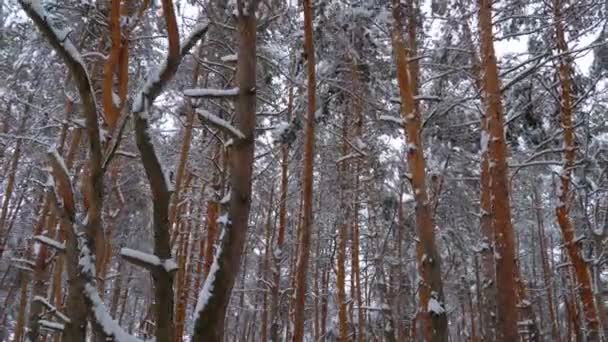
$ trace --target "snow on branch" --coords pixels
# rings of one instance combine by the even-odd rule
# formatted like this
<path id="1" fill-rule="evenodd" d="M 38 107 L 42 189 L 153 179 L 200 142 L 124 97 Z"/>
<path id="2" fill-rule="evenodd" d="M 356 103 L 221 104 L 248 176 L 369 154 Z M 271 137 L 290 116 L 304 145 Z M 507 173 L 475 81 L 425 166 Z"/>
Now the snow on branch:
<path id="1" fill-rule="evenodd" d="M 173 259 L 169 259 L 161 260 L 158 256 L 151 254 L 127 248 L 122 248 L 120 251 L 120 255 L 127 261 L 133 264 L 141 267 L 151 271 L 151 270 L 160 268 L 164 269 L 168 273 L 174 272 L 178 269 L 177 265 Z"/>
<path id="2" fill-rule="evenodd" d="M 41 328 L 44 329 L 56 332 L 62 332 L 64 329 L 64 324 L 59 323 L 46 320 L 39 320 L 38 323 Z"/>
<path id="3" fill-rule="evenodd" d="M 13 263 L 17 263 L 17 265 L 12 265 L 16 267 L 21 266 L 18 264 L 22 264 L 31 267 L 35 267 L 35 263 L 32 261 L 27 259 L 19 258 L 11 258 L 11 262 Z"/>
<path id="4" fill-rule="evenodd" d="M 361 154 L 357 152 L 353 153 L 351 153 L 343 156 L 337 159 L 336 162 L 337 164 L 341 163 L 350 159 L 356 158 L 361 156 Z"/>
<path id="5" fill-rule="evenodd" d="M 219 264 L 218 260 L 221 253 L 221 246 L 216 254 L 208 275 L 199 294 L 197 301 L 194 313 L 195 320 L 199 319 L 201 314 L 205 308 L 209 301 L 212 295 L 215 283 L 216 274 L 219 270 Z"/>
<path id="6" fill-rule="evenodd" d="M 67 29 L 58 29 L 52 21 L 50 16 L 43 7 L 40 0 L 19 0 L 19 2 L 26 13 L 33 21 L 38 28 L 47 39 L 56 52 L 60 55 L 68 67 L 76 83 L 83 105 L 87 126 L 91 131 L 88 138 L 92 140 L 92 150 L 93 158 L 101 154 L 100 148 L 97 115 L 97 106 L 91 81 L 85 64 L 80 53 L 71 40 L 69 36 L 71 31 Z"/>
<path id="7" fill-rule="evenodd" d="M 225 63 L 233 62 L 237 62 L 238 58 L 237 54 L 230 54 L 221 57 L 220 60 Z"/>
<path id="8" fill-rule="evenodd" d="M 428 312 L 437 316 L 445 314 L 445 309 L 442 303 L 438 301 L 438 300 L 434 298 L 430 298 L 427 308 Z"/>
<path id="9" fill-rule="evenodd" d="M 66 248 L 65 244 L 55 240 L 43 235 L 37 235 L 33 237 L 35 241 L 61 252 L 64 252 Z"/>
<path id="10" fill-rule="evenodd" d="M 150 106 L 161 92 L 166 84 L 173 78 L 184 56 L 189 53 L 190 49 L 205 35 L 209 27 L 209 22 L 203 22 L 195 27 L 180 45 L 180 58 L 177 60 L 167 59 L 158 69 L 153 71 L 148 74 L 147 79 L 139 91 L 132 105 L 132 111 L 135 113 L 142 113 L 146 106 Z"/>
<path id="11" fill-rule="evenodd" d="M 395 123 L 401 126 L 405 125 L 404 124 L 404 122 L 402 118 L 390 115 L 381 115 L 379 118 L 380 121 L 383 121 Z"/>
<path id="12" fill-rule="evenodd" d="M 197 109 L 197 113 L 200 120 L 208 123 L 220 129 L 229 134 L 234 138 L 239 139 L 246 139 L 245 135 L 239 130 L 233 126 L 227 121 L 205 110 Z"/>
<path id="13" fill-rule="evenodd" d="M 239 87 L 234 87 L 236 88 L 226 89 L 200 88 L 188 89 L 184 90 L 184 95 L 189 97 L 200 98 L 216 98 L 227 97 L 231 98 L 235 97 L 239 95 Z"/>
<path id="14" fill-rule="evenodd" d="M 66 62 L 72 66 L 77 65 L 84 70 L 87 70 L 81 55 L 69 38 L 70 30 L 64 29 L 63 30 L 56 28 L 50 19 L 50 15 L 46 11 L 39 0 L 19 0 L 22 7 L 28 16 L 33 20 L 36 25 L 44 34 L 52 45 L 66 61 Z"/>
<path id="15" fill-rule="evenodd" d="M 70 218 L 73 218 L 75 214 L 75 206 L 72 185 L 69 177 L 69 173 L 64 161 L 56 149 L 53 146 L 47 153 L 48 155 L 55 186 L 55 193 L 57 197 L 63 205 L 63 209 Z"/>
<path id="16" fill-rule="evenodd" d="M 127 332 L 112 318 L 108 311 L 99 294 L 95 280 L 95 263 L 91 251 L 87 246 L 86 236 L 79 237 L 79 245 L 82 245 L 79 258 L 79 272 L 87 279 L 83 293 L 89 306 L 89 309 L 94 319 L 93 323 L 100 327 L 104 334 L 107 340 L 118 342 L 142 342 L 142 340 L 138 339 Z"/>
<path id="17" fill-rule="evenodd" d="M 44 298 L 40 296 L 34 296 L 33 301 L 38 302 L 45 307 L 48 311 L 50 313 L 58 318 L 65 323 L 69 323 L 71 322 L 69 318 L 64 314 L 61 312 L 45 298 Z"/>
<path id="18" fill-rule="evenodd" d="M 101 299 L 95 285 L 88 283 L 86 283 L 84 293 L 92 304 L 92 311 L 96 322 L 102 329 L 107 338 L 113 341 L 120 342 L 141 342 L 143 341 L 131 335 L 127 332 L 111 317 Z"/>

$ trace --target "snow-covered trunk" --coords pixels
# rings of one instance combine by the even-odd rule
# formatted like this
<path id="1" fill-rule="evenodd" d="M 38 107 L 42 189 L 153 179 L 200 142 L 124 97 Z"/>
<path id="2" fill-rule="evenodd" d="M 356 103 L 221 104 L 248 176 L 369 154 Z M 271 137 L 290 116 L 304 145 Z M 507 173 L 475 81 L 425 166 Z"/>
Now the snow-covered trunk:
<path id="1" fill-rule="evenodd" d="M 481 119 L 481 142 L 482 150 L 481 159 L 480 186 L 480 230 L 482 237 L 482 242 L 480 247 L 481 271 L 481 300 L 482 302 L 480 315 L 483 319 L 482 332 L 484 338 L 488 340 L 495 340 L 496 336 L 497 320 L 497 296 L 495 258 L 494 260 L 495 241 L 494 228 L 492 220 L 492 195 L 490 167 L 488 145 L 489 135 L 486 114 Z"/>
<path id="2" fill-rule="evenodd" d="M 565 36 L 565 30 L 562 23 L 563 17 L 560 9 L 566 4 L 559 0 L 553 0 L 553 20 L 557 47 L 557 51 L 560 55 L 559 62 L 559 77 L 561 92 L 561 101 L 560 106 L 561 122 L 564 132 L 564 140 L 563 145 L 564 149 L 563 166 L 557 191 L 558 201 L 555 211 L 568 256 L 574 269 L 575 281 L 579 291 L 585 320 L 588 342 L 601 341 L 601 337 L 598 314 L 596 308 L 589 270 L 576 241 L 574 227 L 571 220 L 569 211 L 571 194 L 570 187 L 572 171 L 574 167 L 576 155 L 574 119 L 573 108 L 571 71 L 572 69 Z"/>
<path id="3" fill-rule="evenodd" d="M 203 286 L 195 314 L 195 324 L 193 341 L 201 341 L 218 342 L 223 340 L 225 316 L 228 303 L 240 266 L 247 233 L 251 196 L 251 187 L 254 156 L 254 147 L 256 116 L 256 22 L 255 10 L 257 6 L 257 1 L 238 1 L 238 24 L 239 42 L 237 72 L 238 86 L 240 90 L 236 103 L 236 117 L 237 127 L 245 137 L 234 142 L 230 155 L 230 177 L 231 191 L 228 214 L 225 224 L 225 232 L 214 261 L 212 269 Z"/>
<path id="4" fill-rule="evenodd" d="M 441 271 L 441 257 L 437 249 L 435 239 L 435 225 L 426 189 L 426 166 L 421 133 L 422 117 L 414 99 L 418 90 L 413 87 L 417 84 L 418 71 L 415 65 L 408 65 L 408 49 L 402 37 L 402 5 L 399 1 L 393 0 L 393 7 L 394 26 L 392 32 L 392 41 L 401 100 L 401 113 L 404 120 L 407 145 L 407 159 L 416 206 L 415 211 L 416 223 L 419 242 L 416 247 L 418 268 L 421 278 L 419 293 L 420 316 L 422 321 L 424 339 L 428 341 L 447 341 L 448 333 L 447 316 L 445 310 L 434 310 L 443 307 L 444 303 L 443 283 Z M 431 306 L 431 302 L 439 305 Z"/>
<path id="5" fill-rule="evenodd" d="M 316 102 L 315 53 L 313 37 L 313 27 L 314 11 L 312 1 L 303 0 L 304 16 L 304 51 L 307 61 L 307 110 L 302 177 L 302 223 L 299 229 L 298 243 L 299 242 L 296 271 L 294 314 L 294 325 L 293 342 L 300 342 L 304 341 L 305 306 L 306 302 L 307 274 L 310 249 L 311 231 L 314 225 L 313 208 L 313 180 L 315 137 L 315 120 Z"/>
<path id="6" fill-rule="evenodd" d="M 517 320 L 517 299 L 515 278 L 516 272 L 516 263 L 514 230 L 512 225 L 509 192 L 508 168 L 506 159 L 507 151 L 504 135 L 504 126 L 503 111 L 497 64 L 494 52 L 492 20 L 492 2 L 488 0 L 479 0 L 479 28 L 481 52 L 485 114 L 487 122 L 489 135 L 489 168 L 493 201 L 492 221 L 494 225 L 496 278 L 497 290 L 497 341 L 514 341 L 518 339 Z"/>

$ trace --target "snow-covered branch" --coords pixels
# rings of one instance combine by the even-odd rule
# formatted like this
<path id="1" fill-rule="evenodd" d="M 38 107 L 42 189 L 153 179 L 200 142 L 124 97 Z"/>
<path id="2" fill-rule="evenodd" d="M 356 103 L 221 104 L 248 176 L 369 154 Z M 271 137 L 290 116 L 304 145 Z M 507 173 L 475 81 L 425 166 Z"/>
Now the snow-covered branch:
<path id="1" fill-rule="evenodd" d="M 51 172 L 53 176 L 55 194 L 62 204 L 62 210 L 64 210 L 68 218 L 73 218 L 75 214 L 75 205 L 72 185 L 69 176 L 68 170 L 63 159 L 59 154 L 57 150 L 53 147 L 47 152 L 49 159 L 49 163 L 51 167 Z"/>
<path id="2" fill-rule="evenodd" d="M 41 328 L 52 331 L 57 332 L 62 332 L 64 329 L 64 324 L 59 323 L 46 320 L 39 320 L 38 323 Z"/>
<path id="3" fill-rule="evenodd" d="M 188 89 L 184 90 L 184 95 L 189 97 L 200 98 L 220 98 L 224 97 L 231 98 L 235 97 L 239 95 L 239 88 L 235 87 L 236 88 L 226 89 L 200 88 Z"/>
<path id="4" fill-rule="evenodd" d="M 197 113 L 200 120 L 210 124 L 220 129 L 229 134 L 234 138 L 239 139 L 245 139 L 245 135 L 242 132 L 225 120 L 205 110 L 197 109 Z"/>
<path id="5" fill-rule="evenodd" d="M 65 252 L 66 247 L 65 244 L 43 235 L 37 235 L 33 237 L 35 241 L 54 249 L 57 251 L 61 252 Z"/>
<path id="6" fill-rule="evenodd" d="M 395 123 L 402 127 L 404 123 L 403 119 L 399 117 L 391 115 L 382 115 L 377 118 L 381 121 L 390 122 Z"/>
<path id="7" fill-rule="evenodd" d="M 127 261 L 133 264 L 141 267 L 151 271 L 151 270 L 160 268 L 164 269 L 168 273 L 174 272 L 178 269 L 177 265 L 173 259 L 162 260 L 155 255 L 127 248 L 122 248 L 120 251 L 120 255 Z"/>
<path id="8" fill-rule="evenodd" d="M 231 55 L 226 55 L 221 57 L 220 60 L 225 63 L 237 62 L 238 58 L 237 54 L 229 54 Z"/>
<path id="9" fill-rule="evenodd" d="M 38 302 L 44 306 L 50 314 L 51 314 L 58 318 L 65 323 L 69 323 L 71 322 L 69 318 L 64 314 L 61 312 L 53 305 L 46 299 L 40 296 L 34 296 L 33 301 Z"/>
<path id="10" fill-rule="evenodd" d="M 51 16 L 45 10 L 40 0 L 19 0 L 22 7 L 27 14 L 47 39 L 54 49 L 62 58 L 68 67 L 76 83 L 83 106 L 87 127 L 89 130 L 89 136 L 92 159 L 100 159 L 101 153 L 97 115 L 97 105 L 91 81 L 85 64 L 80 53 L 69 37 L 71 30 L 65 29 L 58 29 L 51 20 Z"/>

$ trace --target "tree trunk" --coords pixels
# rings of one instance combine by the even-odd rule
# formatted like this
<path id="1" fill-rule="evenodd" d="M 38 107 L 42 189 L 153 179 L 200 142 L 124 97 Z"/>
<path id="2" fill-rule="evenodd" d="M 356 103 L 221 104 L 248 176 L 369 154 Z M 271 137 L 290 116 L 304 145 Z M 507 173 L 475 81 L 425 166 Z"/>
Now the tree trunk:
<path id="1" fill-rule="evenodd" d="M 254 139 L 256 120 L 255 112 L 256 108 L 256 15 L 257 1 L 238 1 L 237 3 L 238 13 L 239 49 L 237 67 L 237 75 L 239 94 L 236 103 L 236 115 L 237 127 L 246 138 L 235 142 L 230 153 L 231 191 L 228 218 L 220 248 L 216 254 L 212 269 L 205 282 L 195 312 L 195 324 L 193 340 L 215 342 L 222 341 L 224 334 L 224 324 L 226 311 L 232 289 L 240 266 L 247 233 L 251 196 L 251 186 L 254 151 Z"/>
<path id="2" fill-rule="evenodd" d="M 416 205 L 415 214 L 419 242 L 417 246 L 417 257 L 418 271 L 421 277 L 419 292 L 419 301 L 421 316 L 423 324 L 423 336 L 428 341 L 447 341 L 448 337 L 447 317 L 444 305 L 443 283 L 441 272 L 441 259 L 435 243 L 435 225 L 428 199 L 426 187 L 426 168 L 421 135 L 421 116 L 415 102 L 417 90 L 411 86 L 416 84 L 417 69 L 413 71 L 408 66 L 408 49 L 402 37 L 402 10 L 400 1 L 393 0 L 393 12 L 394 24 L 392 32 L 392 41 L 396 64 L 401 103 L 401 113 L 405 123 L 405 127 L 407 146 L 407 159 Z"/>
<path id="3" fill-rule="evenodd" d="M 276 243 L 276 249 L 272 252 L 274 265 L 273 272 L 273 284 L 271 289 L 270 310 L 270 340 L 273 342 L 279 342 L 279 337 L 280 320 L 279 313 L 279 297 L 281 277 L 281 263 L 283 256 L 283 248 L 285 240 L 285 235 L 287 215 L 288 172 L 288 167 L 289 149 L 286 143 L 281 147 L 281 176 L 279 214 L 279 222 Z M 293 86 L 290 86 L 289 91 L 287 112 L 288 120 L 291 120 L 293 100 Z"/>
<path id="4" fill-rule="evenodd" d="M 516 289 L 515 276 L 517 272 L 516 267 L 515 244 L 514 231 L 512 226 L 509 193 L 508 167 L 506 160 L 507 152 L 503 124 L 503 111 L 496 58 L 494 53 L 492 19 L 492 9 L 490 0 L 479 0 L 479 27 L 482 67 L 484 98 L 484 104 L 486 108 L 486 117 L 489 135 L 488 139 L 490 184 L 494 198 L 492 216 L 494 227 L 497 300 L 497 341 L 516 341 L 518 337 L 517 324 Z"/>
<path id="5" fill-rule="evenodd" d="M 562 22 L 563 18 L 560 10 L 564 3 L 559 0 L 553 0 L 553 10 L 557 49 L 560 55 L 559 62 L 559 76 L 561 91 L 561 101 L 560 105 L 561 119 L 561 125 L 564 131 L 564 151 L 563 166 L 560 176 L 561 183 L 557 191 L 558 201 L 556 208 L 557 219 L 568 255 L 574 269 L 575 281 L 579 290 L 587 331 L 587 341 L 592 342 L 600 340 L 599 322 L 592 289 L 589 271 L 576 241 L 574 229 L 569 213 L 571 192 L 570 186 L 572 171 L 574 167 L 576 154 L 572 92 L 571 63 L 567 54 L 568 48 L 565 38 L 565 34 Z"/>
<path id="6" fill-rule="evenodd" d="M 313 38 L 313 9 L 311 0 L 303 0 L 304 20 L 304 53 L 307 59 L 307 110 L 302 177 L 302 203 L 303 209 L 302 224 L 300 228 L 298 240 L 299 244 L 296 271 L 296 282 L 295 286 L 296 294 L 294 310 L 294 331 L 293 342 L 300 342 L 304 340 L 305 307 L 306 301 L 307 275 L 310 247 L 311 232 L 313 225 L 313 181 L 315 134 L 316 90 L 315 69 L 315 54 Z"/>
<path id="7" fill-rule="evenodd" d="M 542 209 L 543 209 L 540 196 L 536 187 L 533 187 L 534 205 L 537 221 L 537 225 L 540 244 L 541 261 L 542 265 L 543 279 L 543 285 L 546 289 L 547 303 L 548 308 L 552 339 L 557 342 L 561 341 L 560 333 L 554 305 L 553 282 L 551 279 L 551 270 L 548 259 L 547 250 L 547 243 L 544 228 L 544 222 Z"/>

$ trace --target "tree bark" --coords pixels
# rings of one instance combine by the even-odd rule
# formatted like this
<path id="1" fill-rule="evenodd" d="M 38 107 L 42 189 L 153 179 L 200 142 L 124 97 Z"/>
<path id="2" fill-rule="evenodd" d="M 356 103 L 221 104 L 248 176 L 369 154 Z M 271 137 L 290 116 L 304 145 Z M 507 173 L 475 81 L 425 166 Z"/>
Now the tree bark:
<path id="1" fill-rule="evenodd" d="M 579 290 L 587 332 L 587 340 L 591 342 L 600 340 L 601 336 L 597 310 L 595 304 L 589 271 L 576 241 L 574 229 L 569 213 L 571 192 L 570 187 L 572 171 L 574 167 L 576 155 L 575 135 L 572 92 L 573 83 L 571 77 L 572 69 L 568 54 L 569 49 L 565 39 L 565 30 L 562 23 L 563 19 L 560 8 L 565 4 L 559 0 L 553 0 L 553 17 L 556 39 L 557 51 L 560 55 L 559 60 L 559 77 L 561 92 L 560 114 L 561 124 L 564 131 L 564 150 L 563 165 L 560 177 L 560 183 L 557 193 L 558 201 L 555 211 L 568 256 L 574 268 L 575 281 Z"/>
<path id="2" fill-rule="evenodd" d="M 307 110 L 302 177 L 302 196 L 303 216 L 298 238 L 299 244 L 296 271 L 296 282 L 295 286 L 296 294 L 294 309 L 294 329 L 293 342 L 302 342 L 304 338 L 304 330 L 308 264 L 310 252 L 311 231 L 314 223 L 313 210 L 313 181 L 315 134 L 316 90 L 315 69 L 315 54 L 313 36 L 313 8 L 311 0 L 303 0 L 304 20 L 304 50 L 307 60 Z"/>
<path id="3" fill-rule="evenodd" d="M 511 221 L 511 214 L 509 194 L 508 166 L 506 161 L 507 151 L 503 126 L 504 122 L 497 64 L 493 44 L 492 9 L 491 0 L 479 0 L 479 28 L 482 66 L 484 101 L 489 137 L 489 160 L 490 184 L 494 198 L 492 216 L 494 226 L 497 299 L 497 341 L 514 341 L 518 340 L 517 319 L 517 298 L 515 276 L 517 272 L 516 263 L 514 230 Z"/>
<path id="4" fill-rule="evenodd" d="M 448 337 L 447 317 L 444 306 L 445 298 L 443 292 L 443 284 L 441 272 L 441 259 L 436 246 L 434 229 L 435 225 L 428 199 L 426 185 L 426 169 L 424 152 L 421 136 L 421 126 L 422 118 L 414 99 L 418 90 L 414 88 L 417 72 L 408 67 L 408 49 L 402 37 L 402 10 L 400 1 L 393 0 L 393 14 L 394 24 L 392 32 L 392 41 L 397 70 L 397 75 L 401 100 L 401 113 L 405 123 L 405 127 L 407 146 L 407 159 L 416 206 L 415 212 L 418 237 L 420 242 L 416 245 L 418 270 L 421 277 L 419 292 L 419 299 L 420 311 L 423 324 L 423 336 L 428 341 L 447 341 Z"/>
<path id="5" fill-rule="evenodd" d="M 236 114 L 237 128 L 244 134 L 245 138 L 234 142 L 230 155 L 231 185 L 231 192 L 227 224 L 219 251 L 216 254 L 214 262 L 217 266 L 215 272 L 207 276 L 201 295 L 212 286 L 212 290 L 207 299 L 200 295 L 195 314 L 195 324 L 193 340 L 198 341 L 220 342 L 223 338 L 225 315 L 231 292 L 240 267 L 246 237 L 251 199 L 251 189 L 252 171 L 254 156 L 254 145 L 256 118 L 256 15 L 257 1 L 239 1 L 237 2 L 238 12 L 239 49 L 237 67 L 237 75 L 239 94 L 236 103 Z"/>

